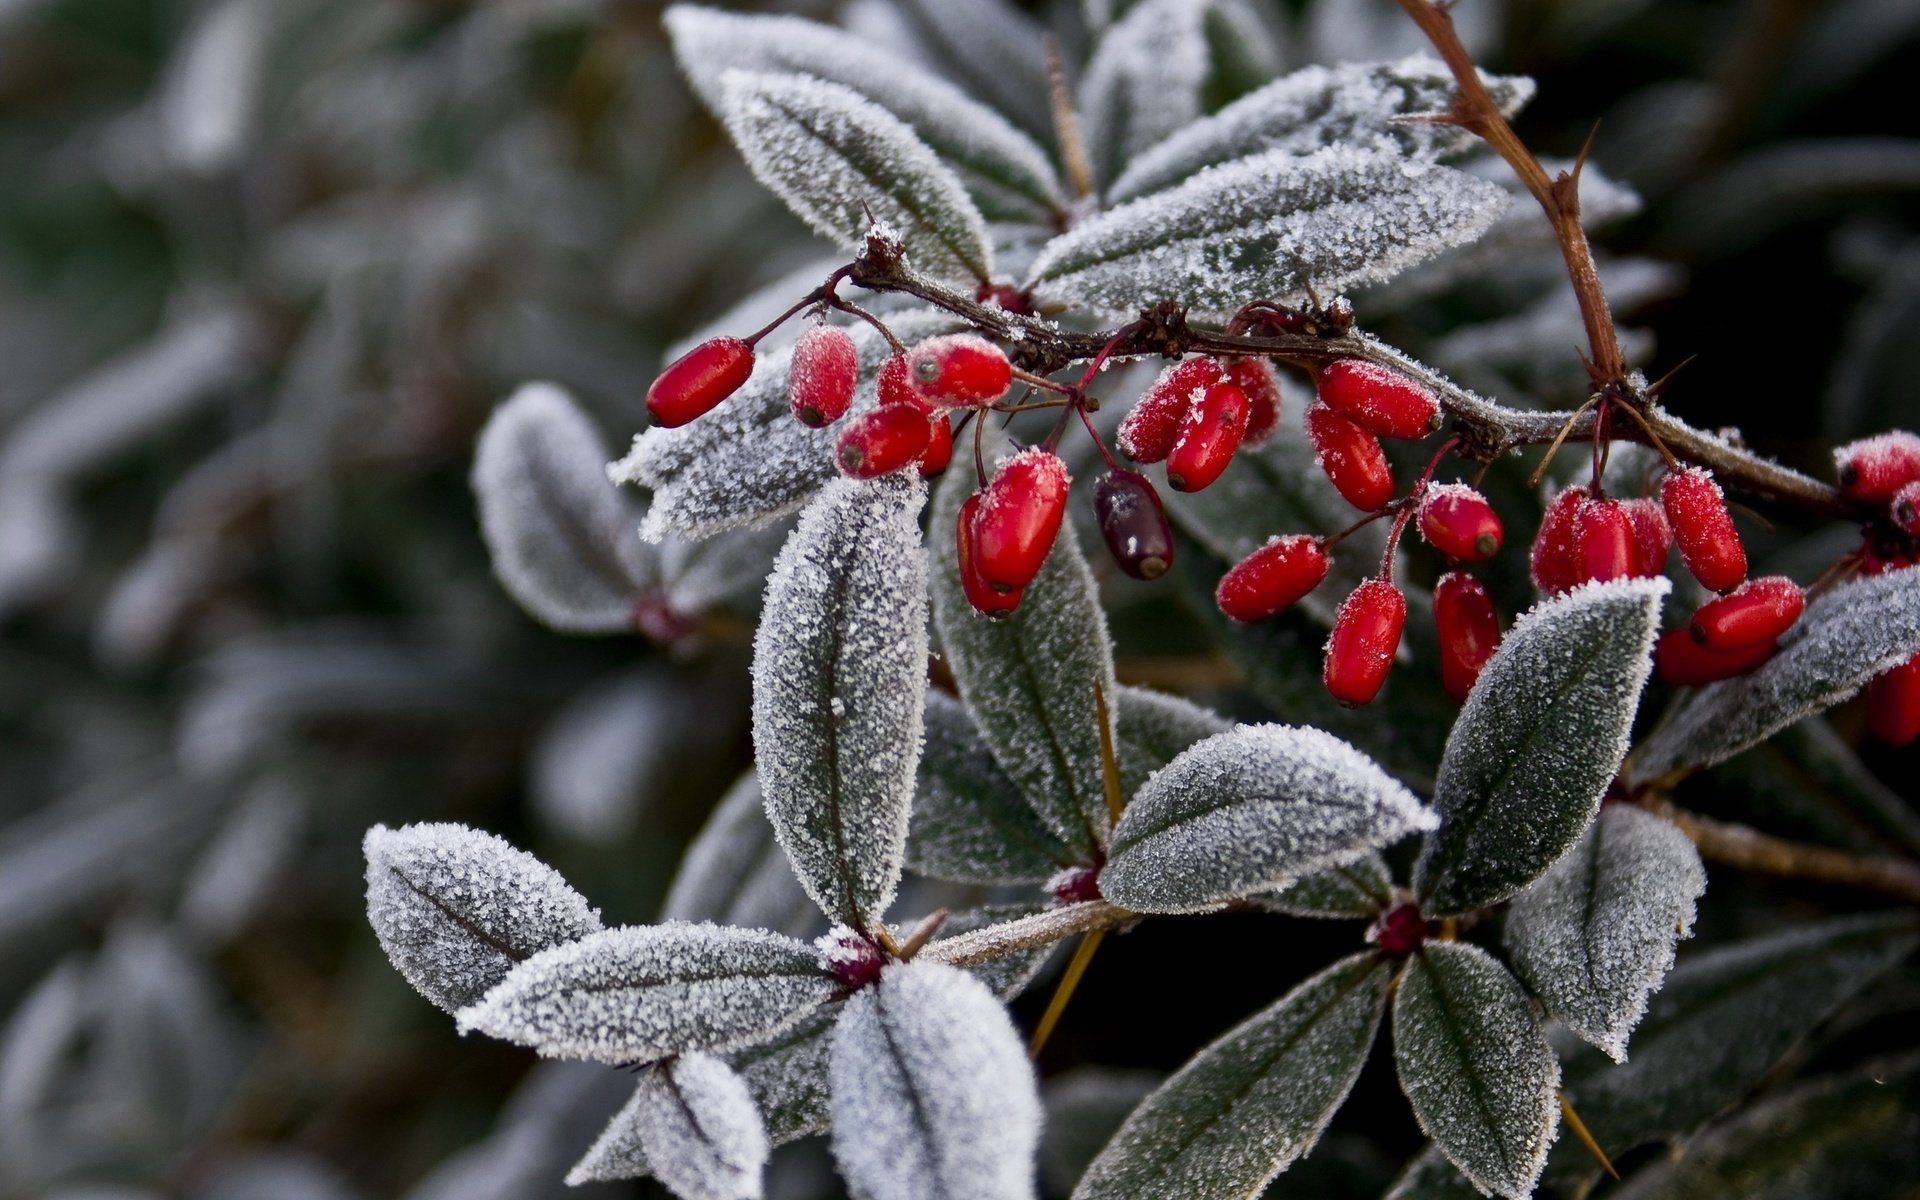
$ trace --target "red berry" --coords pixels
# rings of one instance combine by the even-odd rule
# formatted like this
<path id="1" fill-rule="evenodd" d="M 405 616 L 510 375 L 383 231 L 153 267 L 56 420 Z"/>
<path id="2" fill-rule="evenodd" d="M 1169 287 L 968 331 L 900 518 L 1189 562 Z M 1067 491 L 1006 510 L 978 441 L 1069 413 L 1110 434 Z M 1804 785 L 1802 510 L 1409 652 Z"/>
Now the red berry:
<path id="1" fill-rule="evenodd" d="M 858 375 L 858 353 L 852 338 L 844 329 L 821 324 L 811 328 L 799 339 L 792 353 L 788 388 L 791 411 L 802 423 L 815 427 L 824 426 L 844 415 L 852 398 Z"/>
<path id="2" fill-rule="evenodd" d="M 1369 932 L 1369 938 L 1381 954 L 1393 958 L 1403 958 L 1417 951 L 1432 932 L 1431 924 L 1422 917 L 1416 904 L 1404 903 L 1389 909 L 1380 915 Z"/>
<path id="3" fill-rule="evenodd" d="M 1072 866 L 1063 869 L 1052 877 L 1047 884 L 1056 904 L 1062 906 L 1102 899 L 1098 884 L 1098 868 L 1086 866 Z"/>
<path id="4" fill-rule="evenodd" d="M 1894 526 L 1910 536 L 1920 537 L 1920 480 L 1904 485 L 1895 495 L 1889 507 L 1890 516 Z"/>
<path id="5" fill-rule="evenodd" d="M 754 363 L 754 349 L 743 340 L 731 337 L 717 337 L 701 343 L 666 367 L 649 388 L 645 404 L 654 423 L 665 428 L 684 425 L 709 411 L 739 389 L 751 375 Z"/>
<path id="6" fill-rule="evenodd" d="M 1391 369 L 1360 359 L 1339 359 L 1327 365 L 1320 373 L 1317 388 L 1320 401 L 1375 435 L 1400 439 L 1420 439 L 1437 430 L 1443 421 L 1439 402 L 1431 390 Z"/>
<path id="7" fill-rule="evenodd" d="M 1672 686 L 1699 686 L 1749 673 L 1770 659 L 1777 650 L 1777 643 L 1770 641 L 1723 653 L 1709 649 L 1696 642 L 1688 630 L 1676 629 L 1663 634 L 1656 644 L 1654 658 L 1657 673 L 1664 682 Z"/>
<path id="8" fill-rule="evenodd" d="M 1882 502 L 1890 499 L 1905 485 L 1920 479 L 1920 436 L 1904 431 L 1893 431 L 1851 443 L 1834 450 L 1837 478 L 1842 492 L 1851 499 L 1869 502 Z"/>
<path id="9" fill-rule="evenodd" d="M 970 334 L 952 334 L 927 339 L 914 346 L 907 354 L 908 375 L 913 390 L 926 400 L 948 407 L 984 405 L 998 399 L 1009 389 L 1012 378 L 1010 361 L 998 347 L 978 336 Z"/>
<path id="10" fill-rule="evenodd" d="M 1212 484 L 1225 470 L 1244 437 L 1249 414 L 1247 393 L 1229 379 L 1223 379 L 1208 388 L 1201 402 L 1190 411 L 1178 434 L 1167 459 L 1166 470 L 1168 484 L 1178 491 L 1197 492 Z"/>
<path id="11" fill-rule="evenodd" d="M 1580 560 L 1575 550 L 1574 535 L 1575 515 L 1588 495 L 1586 487 L 1574 486 L 1561 491 L 1547 506 L 1531 549 L 1531 575 L 1536 588 L 1542 596 L 1553 596 L 1565 592 L 1580 582 Z"/>
<path id="12" fill-rule="evenodd" d="M 1038 573 L 1055 540 L 1063 518 L 1070 480 L 1063 460 L 1041 447 L 1026 448 L 1002 465 L 980 494 L 983 498 L 973 523 L 975 561 L 981 576 L 998 591 L 1022 590 Z"/>
<path id="13" fill-rule="evenodd" d="M 927 448 L 930 440 L 930 425 L 925 415 L 908 406 L 882 406 L 867 411 L 847 424 L 839 435 L 836 453 L 838 465 L 843 473 L 856 478 L 869 478 L 889 473 L 915 462 Z"/>
<path id="14" fill-rule="evenodd" d="M 1464 702 L 1482 669 L 1500 644 L 1501 632 L 1491 598 L 1481 581 L 1463 572 L 1455 571 L 1444 574 L 1434 586 L 1433 605 L 1443 687 L 1454 700 Z"/>
<path id="15" fill-rule="evenodd" d="M 1117 432 L 1116 441 L 1123 453 L 1136 462 L 1151 463 L 1165 459 L 1170 452 L 1191 410 L 1197 406 L 1211 387 L 1224 377 L 1217 360 L 1207 357 L 1196 357 L 1184 360 L 1169 367 L 1149 386 L 1123 420 Z"/>
<path id="16" fill-rule="evenodd" d="M 1920 735 L 1920 653 L 1875 677 L 1866 688 L 1869 729 L 1878 740 L 1894 746 L 1905 746 Z"/>
<path id="17" fill-rule="evenodd" d="M 1804 592 L 1794 581 L 1784 576 L 1754 578 L 1732 591 L 1701 606 L 1690 619 L 1690 633 L 1694 640 L 1709 649 L 1723 653 L 1745 649 L 1754 645 L 1772 642 L 1793 625 L 1804 609 Z"/>
<path id="18" fill-rule="evenodd" d="M 975 299 L 982 304 L 993 304 L 1011 313 L 1028 314 L 1034 311 L 1030 296 L 1010 282 L 991 282 L 983 281 L 976 287 Z"/>
<path id="19" fill-rule="evenodd" d="M 1022 590 L 998 591 L 978 572 L 975 550 L 974 526 L 985 493 L 975 492 L 962 504 L 956 528 L 958 572 L 966 598 L 976 611 L 998 620 L 1017 608 L 1022 598 Z"/>
<path id="20" fill-rule="evenodd" d="M 1725 592 L 1746 579 L 1747 556 L 1718 484 L 1708 471 L 1691 467 L 1668 476 L 1661 485 L 1661 500 L 1684 564 L 1702 585 L 1715 592 Z"/>
<path id="21" fill-rule="evenodd" d="M 1418 513 L 1419 529 L 1428 542 L 1448 558 L 1463 562 L 1479 562 L 1491 558 L 1499 549 L 1503 535 L 1502 525 L 1485 497 L 1467 484 L 1453 483 L 1428 488 L 1422 498 Z"/>
<path id="22" fill-rule="evenodd" d="M 1633 528 L 1638 563 L 1636 574 L 1645 578 L 1662 574 L 1672 547 L 1672 532 L 1661 506 L 1650 498 L 1642 497 L 1624 501 Z"/>
<path id="23" fill-rule="evenodd" d="M 1338 492 L 1352 505 L 1366 511 L 1377 511 L 1393 498 L 1396 487 L 1389 464 L 1379 441 L 1374 435 L 1323 404 L 1313 404 L 1307 411 L 1305 424 L 1319 464 Z"/>
<path id="24" fill-rule="evenodd" d="M 882 366 L 877 376 L 877 391 L 879 403 L 883 405 L 907 404 L 929 414 L 934 411 L 934 406 L 913 390 L 905 356 L 896 355 L 889 358 Z"/>
<path id="25" fill-rule="evenodd" d="M 1381 579 L 1369 579 L 1358 586 L 1342 604 L 1327 646 L 1322 680 L 1332 696 L 1345 706 L 1359 706 L 1369 703 L 1379 692 L 1391 666 L 1405 622 L 1406 604 L 1403 594 L 1391 584 Z"/>
<path id="26" fill-rule="evenodd" d="M 1264 359 L 1239 357 L 1227 360 L 1226 370 L 1229 378 L 1244 391 L 1248 399 L 1249 415 L 1243 441 L 1247 444 L 1257 444 L 1269 437 L 1277 426 L 1282 407 L 1282 393 L 1278 377 L 1270 364 Z"/>
<path id="27" fill-rule="evenodd" d="M 944 472 L 951 460 L 953 452 L 953 433 L 949 416 L 944 412 L 929 418 L 929 442 L 919 459 L 919 473 L 924 478 L 931 478 Z"/>
<path id="28" fill-rule="evenodd" d="M 1221 578 L 1216 588 L 1216 603 L 1222 612 L 1237 621 L 1250 622 L 1273 616 L 1301 600 L 1325 579 L 1330 563 L 1318 538 L 1296 534 L 1272 539 L 1234 565 Z"/>
<path id="29" fill-rule="evenodd" d="M 1165 574 L 1172 564 L 1174 552 L 1172 534 L 1161 503 L 1149 479 L 1136 472 L 1118 469 L 1103 474 L 1095 485 L 1093 501 L 1100 532 L 1114 560 L 1126 574 L 1140 580 L 1154 580 Z"/>
<path id="30" fill-rule="evenodd" d="M 826 969 L 845 987 L 856 991 L 877 981 L 889 960 L 885 952 L 865 935 L 843 926 L 837 928 L 822 941 Z"/>
<path id="31" fill-rule="evenodd" d="M 1639 552 L 1630 515 L 1621 500 L 1589 498 L 1578 506 L 1574 514 L 1573 529 L 1574 548 L 1577 573 L 1576 583 L 1624 578 L 1638 573 Z"/>

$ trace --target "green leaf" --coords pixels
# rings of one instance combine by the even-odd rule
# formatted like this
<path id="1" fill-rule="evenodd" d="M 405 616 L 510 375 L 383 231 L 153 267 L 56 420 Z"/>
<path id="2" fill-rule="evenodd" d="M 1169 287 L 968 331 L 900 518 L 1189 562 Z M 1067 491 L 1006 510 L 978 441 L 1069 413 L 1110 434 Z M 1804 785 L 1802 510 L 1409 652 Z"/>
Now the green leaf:
<path id="1" fill-rule="evenodd" d="M 1395 998 L 1393 1018 L 1394 1051 L 1401 1084 L 1419 1123 L 1452 1162 L 1485 1192 L 1518 1198 L 1529 1196 L 1545 1162 L 1559 1116 L 1556 1091 L 1560 1068 L 1519 982 L 1486 952 L 1466 943 L 1435 941 L 1409 959 Z"/>
<path id="2" fill-rule="evenodd" d="M 950 881 L 988 884 L 1042 882 L 1076 861 L 1075 852 L 1041 819 L 1019 789 L 1000 767 L 961 702 L 943 693 L 929 691 L 926 697 L 926 739 L 909 833 L 906 865 L 917 873 Z"/>
<path id="3" fill-rule="evenodd" d="M 1386 862 L 1377 854 L 1369 854 L 1350 863 L 1308 877 L 1272 893 L 1250 897 L 1253 903 L 1269 911 L 1302 917 L 1371 919 L 1391 905 L 1393 890 L 1392 877 Z"/>
<path id="4" fill-rule="evenodd" d="M 842 1006 L 833 1002 L 812 1013 L 798 1025 L 779 1036 L 734 1053 L 730 1061 L 736 1072 L 744 1079 L 766 1123 L 768 1138 L 776 1147 L 808 1135 L 825 1131 L 830 1125 L 828 1076 L 831 1035 Z"/>
<path id="5" fill-rule="evenodd" d="M 985 280 L 991 276 L 991 252 L 984 221 L 956 176 L 904 122 L 850 88 L 804 75 L 729 71 L 720 76 L 719 115 L 756 178 L 818 232 L 849 251 L 859 249 L 875 224 L 887 227 L 901 239 L 915 267 L 929 275 L 954 280 Z"/>
<path id="6" fill-rule="evenodd" d="M 1349 744 L 1317 729 L 1267 725 L 1239 727 L 1196 744 L 1155 775 L 1125 809 L 1099 881 L 1106 898 L 1139 912 L 1171 913 L 1205 911 L 1227 900 L 1269 890 L 1356 859 L 1433 824 L 1432 816 L 1411 793 Z"/>
<path id="7" fill-rule="evenodd" d="M 675 5 L 663 17 L 681 67 L 708 107 L 718 112 L 721 102 L 720 76 L 729 69 L 803 74 L 850 88 L 904 122 L 945 163 L 956 171 L 989 220 L 1044 222 L 1065 203 L 1056 173 L 1044 151 L 997 113 L 937 76 L 903 59 L 891 48 L 800 17 L 732 13 L 693 5 Z"/>
<path id="8" fill-rule="evenodd" d="M 1707 686 L 1674 713 L 1638 749 L 1630 766 L 1634 780 L 1653 780 L 1677 770 L 1718 763 L 1795 722 L 1845 700 L 1882 671 L 1920 652 L 1920 567 L 1910 567 L 1838 585 L 1812 601 L 1799 621 L 1782 640 L 1782 650 L 1753 673 Z"/>
<path id="9" fill-rule="evenodd" d="M 1552 1016 L 1618 1061 L 1626 1058 L 1627 1039 L 1673 962 L 1677 939 L 1691 935 L 1696 899 L 1706 891 L 1706 875 L 1692 842 L 1671 822 L 1640 809 L 1615 804 L 1606 808 L 1571 851 L 1512 901 L 1504 935 L 1515 969 Z"/>
<path id="10" fill-rule="evenodd" d="M 1033 135 L 1049 139 L 1054 134 L 1044 47 L 1047 35 L 1036 20 L 1011 0 L 973 0 L 961 5 L 949 0 L 897 0 L 890 7 L 910 31 L 915 47 L 944 75 L 956 80 Z"/>
<path id="11" fill-rule="evenodd" d="M 933 614 L 942 647 L 965 705 L 1001 769 L 1020 787 L 1030 806 L 1072 852 L 1072 861 L 1088 861 L 1106 838 L 1109 821 L 1101 763 L 1101 740 L 1095 690 L 1116 695 L 1110 639 L 1092 573 L 1080 551 L 1070 522 L 1065 524 L 1038 577 L 1025 590 L 1021 606 L 1001 620 L 981 616 L 967 603 L 958 575 L 954 534 L 959 508 L 974 487 L 970 471 L 952 471 L 937 489 L 931 520 Z"/>
<path id="12" fill-rule="evenodd" d="M 1392 977 L 1391 965 L 1372 953 L 1360 953 L 1323 970 L 1204 1049 L 1137 1107 L 1090 1167 L 1073 1194 L 1076 1200 L 1185 1200 L 1252 1196 L 1311 1148 L 1345 1098 L 1365 1062 L 1383 1011 Z"/>
<path id="13" fill-rule="evenodd" d="M 1501 187 L 1449 168 L 1407 163 L 1393 155 L 1333 146 L 1305 157 L 1277 150 L 1218 167 L 1165 192 L 1117 207 L 1081 223 L 1045 245 L 1027 280 L 1041 299 L 1129 315 L 1162 300 L 1179 300 L 1197 317 L 1223 320 L 1251 298 L 1304 300 L 1307 287 L 1334 291 L 1384 279 L 1449 247 L 1469 243 L 1488 229 L 1511 199 Z"/>
<path id="14" fill-rule="evenodd" d="M 1537 878 L 1563 854 L 1589 825 L 1624 756 L 1639 697 L 1650 669 L 1650 653 L 1667 579 L 1622 580 L 1589 585 L 1537 606 L 1515 623 L 1482 673 L 1449 737 L 1432 800 L 1442 823 L 1429 838 L 1414 871 L 1414 890 L 1428 916 L 1460 914 L 1509 898 Z"/>
<path id="15" fill-rule="evenodd" d="M 1219 714 L 1178 697 L 1143 688 L 1123 686 L 1117 690 L 1118 756 L 1123 797 L 1134 796 L 1153 772 L 1159 770 L 1194 743 L 1229 729 L 1232 723 Z"/>

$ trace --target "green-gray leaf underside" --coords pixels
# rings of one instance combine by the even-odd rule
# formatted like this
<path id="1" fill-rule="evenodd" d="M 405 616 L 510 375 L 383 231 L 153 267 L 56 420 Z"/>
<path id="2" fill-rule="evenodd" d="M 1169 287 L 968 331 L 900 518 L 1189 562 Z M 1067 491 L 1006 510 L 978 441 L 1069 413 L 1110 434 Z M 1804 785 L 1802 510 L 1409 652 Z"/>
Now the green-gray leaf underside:
<path id="1" fill-rule="evenodd" d="M 1001 768 L 962 703 L 944 693 L 929 691 L 926 697 L 926 736 L 907 847 L 907 865 L 914 872 L 951 881 L 986 884 L 1043 882 L 1076 860 L 1076 852 L 1040 818 L 1021 790 Z"/>

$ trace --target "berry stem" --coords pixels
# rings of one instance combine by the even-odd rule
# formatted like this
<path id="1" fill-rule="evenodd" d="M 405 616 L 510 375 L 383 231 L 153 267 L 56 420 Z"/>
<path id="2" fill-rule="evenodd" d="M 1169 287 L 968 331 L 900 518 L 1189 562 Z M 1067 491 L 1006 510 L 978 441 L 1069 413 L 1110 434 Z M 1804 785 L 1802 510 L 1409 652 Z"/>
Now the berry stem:
<path id="1" fill-rule="evenodd" d="M 1112 455 L 1092 422 L 1084 404 L 1074 403 L 1074 408 L 1110 471 L 1122 469 Z"/>
<path id="2" fill-rule="evenodd" d="M 824 298 L 826 303 L 837 310 L 851 314 L 864 321 L 877 330 L 886 340 L 895 355 L 905 355 L 907 348 L 883 321 L 867 310 L 829 291 Z"/>
<path id="3" fill-rule="evenodd" d="M 1643 801 L 1649 810 L 1669 820 L 1691 839 L 1705 860 L 1769 874 L 1843 884 L 1893 897 L 1920 906 L 1920 865 L 1900 859 L 1856 855 L 1824 847 L 1778 838 L 1742 825 L 1718 821 L 1676 807 L 1654 796 Z"/>

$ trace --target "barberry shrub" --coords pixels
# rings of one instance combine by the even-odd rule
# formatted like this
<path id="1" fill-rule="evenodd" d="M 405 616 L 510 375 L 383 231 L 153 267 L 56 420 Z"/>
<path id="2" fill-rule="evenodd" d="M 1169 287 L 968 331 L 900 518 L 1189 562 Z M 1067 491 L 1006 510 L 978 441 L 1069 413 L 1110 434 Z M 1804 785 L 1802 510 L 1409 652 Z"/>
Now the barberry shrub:
<path id="1" fill-rule="evenodd" d="M 1038 26 L 994 2 L 913 6 L 957 41 L 971 93 L 870 41 L 809 21 L 676 6 L 665 16 L 683 69 L 761 182 L 843 255 L 821 281 L 749 305 L 775 319 L 695 343 L 647 391 L 654 423 L 601 478 L 595 432 L 562 391 L 531 385 L 487 429 L 474 478 L 499 576 L 531 612 L 557 627 L 689 644 L 705 636 L 687 584 L 704 545 L 767 571 L 751 664 L 755 763 L 694 845 L 660 924 L 612 927 L 553 870 L 495 837 L 450 824 L 374 828 L 365 841 L 370 919 L 395 967 L 464 1031 L 637 1073 L 634 1095 L 568 1177 L 573 1183 L 650 1175 L 689 1200 L 759 1197 L 770 1148 L 823 1132 L 851 1194 L 873 1200 L 1033 1197 L 1046 1111 L 1092 1145 L 1067 1183 L 1077 1199 L 1254 1197 L 1311 1152 L 1380 1045 L 1430 1146 L 1391 1185 L 1392 1197 L 1583 1195 L 1620 1159 L 1636 1196 L 1701 1195 L 1863 1151 L 1854 1179 L 1911 1167 L 1910 1121 L 1878 1109 L 1869 1081 L 1912 1089 L 1912 1060 L 1807 1083 L 1699 1132 L 1769 1075 L 1834 1010 L 1920 943 L 1911 918 L 1871 913 L 1711 941 L 1675 965 L 1715 861 L 1780 867 L 1920 899 L 1906 864 L 1804 849 L 1674 808 L 1676 785 L 1867 689 L 1872 731 L 1910 740 L 1920 719 L 1920 586 L 1908 434 L 1842 449 L 1831 488 L 1684 425 L 1682 395 L 1632 369 L 1591 268 L 1579 199 L 1619 194 L 1582 160 L 1552 180 L 1505 126 L 1532 84 L 1470 72 L 1443 7 L 1401 0 L 1442 54 L 1278 73 L 1257 12 L 1236 0 L 1143 0 L 1094 8 L 1085 61 L 1046 71 Z M 1059 943 L 1079 940 L 1031 1043 L 1037 1052 L 1104 937 L 1153 920 L 1230 911 L 1352 923 L 1353 947 L 1100 1117 L 1048 1102 L 1007 1003 L 1049 973 Z M 1482 134 L 1516 170 L 1568 260 L 1590 337 L 1586 403 L 1558 414 L 1484 398 L 1363 329 L 1368 316 L 1486 270 L 1529 238 Z M 1121 682 L 1108 606 L 1185 603 L 1279 720 L 1240 722 L 1190 700 Z M 1749 575 L 1734 493 L 1744 504 L 1857 523 L 1862 540 L 1807 577 Z M 812 942 L 789 931 L 809 903 L 828 929 Z M 768 528 L 784 539 L 769 569 L 752 540 Z M 1530 548 L 1501 548 L 1506 528 L 1535 529 Z M 1692 1137 L 1678 1158 L 1631 1152 Z M 1192 961 L 1188 987 L 1232 964 Z M 1875 812 L 1912 839 L 1910 812 Z M 1775 1169 L 1772 1138 L 1800 1156 Z"/>

